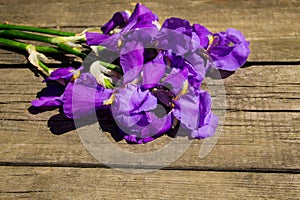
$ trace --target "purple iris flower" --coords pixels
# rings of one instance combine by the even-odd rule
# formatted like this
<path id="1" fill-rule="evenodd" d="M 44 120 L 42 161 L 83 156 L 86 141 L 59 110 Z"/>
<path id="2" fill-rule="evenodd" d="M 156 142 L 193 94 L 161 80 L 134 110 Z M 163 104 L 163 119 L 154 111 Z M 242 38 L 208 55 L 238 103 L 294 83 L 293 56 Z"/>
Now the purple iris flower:
<path id="1" fill-rule="evenodd" d="M 209 54 L 213 60 L 216 68 L 229 71 L 234 71 L 241 66 L 244 65 L 250 53 L 249 44 L 250 44 L 245 38 L 241 32 L 235 29 L 231 28 L 230 28 L 223 32 L 217 33 L 213 35 L 214 39 L 212 43 L 208 49 Z"/>
<path id="2" fill-rule="evenodd" d="M 75 78 L 79 76 L 81 71 L 82 71 L 84 67 L 82 65 L 80 68 L 76 69 L 72 67 L 65 68 L 61 68 L 57 69 L 51 73 L 49 77 L 48 77 L 44 80 L 45 82 L 50 81 L 56 81 L 62 84 L 62 85 L 66 85 L 67 83 L 71 81 L 72 78 Z"/>
<path id="3" fill-rule="evenodd" d="M 193 24 L 193 32 L 198 36 L 200 44 L 200 46 L 206 49 L 207 49 L 207 48 L 209 44 L 210 43 L 209 38 L 212 34 L 206 27 L 199 24 Z"/>
<path id="4" fill-rule="evenodd" d="M 65 89 L 65 85 L 69 83 L 70 82 L 72 78 L 77 78 L 75 77 L 79 76 L 80 72 L 83 68 L 83 67 L 78 68 L 80 69 L 74 69 L 73 67 L 70 67 L 66 68 L 61 68 L 57 69 L 50 74 L 50 76 L 45 79 L 44 82 L 47 82 L 47 88 L 46 88 L 41 92 L 41 96 L 37 99 L 32 101 L 31 103 L 33 107 L 53 108 L 60 107 L 63 103 L 63 97 L 62 95 Z"/>
<path id="5" fill-rule="evenodd" d="M 127 11 L 116 12 L 108 22 L 101 27 L 102 33 L 92 32 L 85 32 L 86 40 L 88 45 L 99 45 L 107 48 L 101 52 L 101 59 L 91 65 L 90 73 L 79 74 L 83 67 L 76 70 L 71 67 L 56 70 L 45 80 L 47 87 L 41 94 L 40 98 L 31 102 L 34 107 L 62 107 L 65 114 L 68 118 L 76 119 L 91 114 L 100 109 L 109 109 L 119 127 L 120 134 L 127 142 L 140 144 L 149 142 L 175 128 L 182 128 L 187 131 L 188 135 L 193 138 L 202 139 L 213 135 L 218 125 L 218 117 L 213 114 L 211 110 L 212 99 L 208 92 L 201 89 L 201 85 L 208 72 L 214 71 L 234 71 L 245 64 L 250 52 L 249 45 L 242 33 L 232 28 L 226 30 L 226 32 L 212 33 L 205 27 L 199 24 L 191 25 L 189 21 L 173 17 L 164 21 L 162 28 L 158 28 L 158 17 L 144 5 L 137 3 L 131 16 Z M 109 65 L 107 60 L 111 60 L 113 64 Z M 115 59 L 118 53 L 120 58 Z"/>
<path id="6" fill-rule="evenodd" d="M 177 55 L 183 56 L 185 59 L 192 60 L 191 64 L 199 71 L 203 71 L 203 64 L 198 62 L 204 59 L 212 61 L 215 68 L 230 71 L 234 71 L 243 65 L 244 65 L 250 53 L 249 46 L 249 42 L 245 38 L 240 31 L 230 28 L 226 32 L 222 32 L 213 34 L 205 27 L 199 24 L 194 24 L 191 26 L 187 20 L 172 17 L 168 19 L 163 23 L 162 28 L 158 33 L 157 42 L 158 43 L 157 48 L 169 51 L 170 50 Z M 208 70 L 212 63 L 206 63 L 209 64 L 205 67 L 204 74 Z"/>
<path id="7" fill-rule="evenodd" d="M 181 123 L 186 129 L 191 137 L 199 139 L 203 139 L 209 137 L 213 135 L 218 125 L 218 117 L 211 113 L 211 98 L 209 94 L 205 91 L 199 90 L 194 90 L 193 88 L 189 88 L 188 92 L 172 102 L 175 104 L 173 114 Z"/>
<path id="8" fill-rule="evenodd" d="M 169 61 L 171 66 L 170 70 L 166 68 L 164 52 L 160 52 L 155 59 L 144 64 L 139 70 L 143 72 L 142 78 L 141 82 L 137 82 L 138 85 L 127 82 L 125 86 L 116 90 L 114 103 L 112 107 L 112 112 L 117 123 L 125 140 L 135 143 L 143 143 L 148 142 L 170 130 L 175 117 L 181 121 L 191 137 L 200 139 L 208 137 L 213 134 L 218 123 L 217 117 L 212 114 L 210 109 L 211 103 L 210 95 L 204 91 L 202 91 L 196 87 L 187 84 L 197 78 L 197 71 L 181 57 L 172 55 Z M 127 68 L 134 66 L 131 61 L 133 57 L 124 57 L 123 61 Z M 156 110 L 164 111 L 163 117 L 158 117 L 155 113 Z M 135 51 L 132 55 L 137 55 Z M 140 53 L 138 58 L 142 58 Z M 160 105 L 160 109 L 157 109 Z"/>
<path id="9" fill-rule="evenodd" d="M 67 86 L 63 95 L 63 109 L 65 114 L 68 118 L 72 118 L 74 119 L 79 118 L 83 116 L 88 115 L 100 109 L 104 109 L 109 107 L 105 103 L 111 96 L 114 90 L 104 88 L 98 84 L 94 76 L 89 73 L 83 73 L 80 78 L 76 79 L 74 83 L 70 82 Z"/>
<path id="10" fill-rule="evenodd" d="M 155 27 L 157 26 L 153 23 L 156 21 L 158 21 L 158 18 L 156 14 L 155 14 L 149 9 L 145 6 L 140 3 L 137 3 L 133 12 L 128 21 L 128 24 L 125 26 L 123 31 L 127 32 L 127 31 L 138 28 L 149 27 Z"/>
<path id="11" fill-rule="evenodd" d="M 118 12 L 119 14 L 116 13 L 110 21 L 104 25 L 103 31 L 104 30 L 103 34 L 87 32 L 86 35 L 87 45 L 99 45 L 104 46 L 110 50 L 117 51 L 118 47 L 120 46 L 119 41 L 127 40 L 130 38 L 136 40 L 139 38 L 149 41 L 152 37 L 151 34 L 155 35 L 157 32 L 157 28 L 154 22 L 158 21 L 158 17 L 150 10 L 145 6 L 137 2 L 137 4 L 134 11 L 131 16 L 127 19 L 124 12 Z M 107 34 L 111 31 L 118 26 L 122 29 L 115 34 L 109 35 Z M 139 31 L 144 28 L 149 31 Z M 130 35 L 136 35 L 131 37 Z"/>
<path id="12" fill-rule="evenodd" d="M 163 23 L 162 27 L 159 32 L 157 38 L 156 37 L 157 48 L 162 49 L 167 51 L 171 50 L 174 53 L 178 55 L 183 56 L 187 53 L 190 52 L 194 52 L 197 48 L 202 48 L 200 44 L 201 43 L 200 38 L 194 31 L 193 27 L 192 27 L 188 21 L 183 19 L 173 17 L 168 19 Z"/>
<path id="13" fill-rule="evenodd" d="M 173 53 L 165 53 L 165 56 L 166 64 L 172 68 L 174 68 L 182 70 L 187 70 L 188 74 L 186 79 L 187 79 L 191 87 L 199 88 L 205 76 L 207 66 L 207 62 L 206 58 L 204 58 L 195 53 L 189 53 L 191 54 L 185 56 L 186 58 L 177 55 Z"/>
<path id="14" fill-rule="evenodd" d="M 32 106 L 38 108 L 56 108 L 61 106 L 62 104 L 62 95 L 64 91 L 65 87 L 65 86 L 62 85 L 55 81 L 51 81 L 47 82 L 47 87 L 42 90 L 39 94 L 39 99 L 34 99 L 36 100 L 31 101 Z"/>
<path id="15" fill-rule="evenodd" d="M 132 84 L 128 84 L 123 88 L 117 89 L 114 102 L 111 107 L 112 112 L 115 120 L 118 125 L 125 140 L 132 143 L 146 143 L 151 141 L 160 136 L 170 129 L 172 124 L 172 116 L 171 112 L 167 113 L 163 117 L 157 116 L 155 111 L 158 107 L 158 101 L 156 97 L 148 90 L 144 91 L 136 85 Z"/>
<path id="16" fill-rule="evenodd" d="M 163 25 L 156 38 L 157 48 L 161 49 L 165 52 L 166 56 L 165 55 L 166 62 L 170 67 L 182 69 L 187 68 L 189 73 L 188 77 L 190 85 L 199 88 L 211 63 L 209 55 L 203 47 L 208 45 L 208 36 L 207 36 L 210 32 L 204 27 L 195 23 L 192 27 L 187 20 L 182 19 L 173 17 L 166 20 Z"/>

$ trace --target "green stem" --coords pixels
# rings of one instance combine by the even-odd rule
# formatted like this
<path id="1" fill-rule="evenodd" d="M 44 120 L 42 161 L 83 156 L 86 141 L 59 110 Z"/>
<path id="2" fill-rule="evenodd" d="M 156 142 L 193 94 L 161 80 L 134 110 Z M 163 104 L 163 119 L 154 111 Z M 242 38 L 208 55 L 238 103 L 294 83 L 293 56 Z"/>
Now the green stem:
<path id="1" fill-rule="evenodd" d="M 0 29 L 10 29 L 19 30 L 35 32 L 42 33 L 50 34 L 54 35 L 65 36 L 74 36 L 77 34 L 70 32 L 62 31 L 50 29 L 45 28 L 41 28 L 29 26 L 18 25 L 8 24 L 0 24 Z"/>
<path id="2" fill-rule="evenodd" d="M 122 75 L 123 75 L 123 71 L 119 66 L 109 63 L 103 61 L 99 61 L 101 65 L 108 69 L 112 70 Z"/>
<path id="3" fill-rule="evenodd" d="M 43 46 L 37 46 L 35 45 L 37 51 L 43 53 L 58 54 L 63 54 L 64 52 L 56 48 Z"/>
<path id="4" fill-rule="evenodd" d="M 27 44 L 20 42 L 19 42 L 12 40 L 8 39 L 0 38 L 0 44 L 6 46 L 22 50 L 26 50 Z"/>
<path id="5" fill-rule="evenodd" d="M 14 30 L 0 30 L 0 36 L 10 38 L 17 39 L 32 40 L 39 41 L 56 45 L 63 50 L 68 53 L 70 53 L 80 57 L 83 59 L 87 56 L 85 55 L 87 54 L 81 53 L 81 51 L 74 49 L 62 43 L 59 43 L 55 41 L 55 38 L 46 36 L 38 35 L 30 33 L 23 32 Z"/>
<path id="6" fill-rule="evenodd" d="M 85 59 L 87 55 L 81 52 L 66 45 L 62 43 L 57 43 L 56 45 L 63 50 L 68 53 L 70 53 L 79 57 L 83 59 Z"/>
<path id="7" fill-rule="evenodd" d="M 27 51 L 27 47 L 30 45 L 28 44 L 12 40 L 1 38 L 0 39 L 0 45 L 4 45 L 10 47 L 22 50 Z M 59 50 L 51 47 L 38 46 L 34 46 L 36 50 L 39 50 L 40 52 L 47 53 L 62 53 Z M 50 70 L 51 71 L 43 62 L 39 61 L 39 66 L 49 74 L 50 74 Z"/>
<path id="8" fill-rule="evenodd" d="M 26 47 L 29 45 L 25 43 L 12 40 L 3 38 L 0 38 L 0 44 L 6 46 L 26 51 Z M 57 48 L 42 46 L 35 46 L 35 47 L 38 52 L 45 53 L 61 53 L 63 52 L 57 49 Z"/>
<path id="9" fill-rule="evenodd" d="M 52 71 L 41 61 L 39 61 L 39 66 L 44 70 L 50 75 L 50 71 Z"/>
<path id="10" fill-rule="evenodd" d="M 14 30 L 1 30 L 0 32 L 0 36 L 8 38 L 18 39 L 31 40 L 39 41 L 47 43 L 52 43 L 51 39 L 52 39 L 51 37 L 39 35 L 34 34 L 30 33 L 23 32 Z"/>

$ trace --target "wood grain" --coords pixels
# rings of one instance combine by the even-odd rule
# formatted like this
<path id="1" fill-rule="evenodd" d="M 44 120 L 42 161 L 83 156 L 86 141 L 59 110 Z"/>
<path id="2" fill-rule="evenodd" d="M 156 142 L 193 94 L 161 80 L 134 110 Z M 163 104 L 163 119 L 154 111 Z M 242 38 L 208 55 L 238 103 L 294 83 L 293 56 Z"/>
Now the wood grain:
<path id="1" fill-rule="evenodd" d="M 190 148 L 170 167 L 176 169 L 180 168 L 203 169 L 207 169 L 258 170 L 262 169 L 269 170 L 299 170 L 299 159 L 300 155 L 298 149 L 300 143 L 299 130 L 300 119 L 297 113 L 288 114 L 280 113 L 260 113 L 235 112 L 228 113 L 222 133 L 216 145 L 208 156 L 203 159 L 199 159 L 199 151 L 203 141 L 194 140 Z M 62 135 L 56 135 L 52 134 L 47 127 L 47 121 L 29 120 L 24 121 L 10 120 L 3 120 L 0 122 L 1 128 L 1 145 L 0 150 L 1 154 L 0 163 L 29 163 L 41 164 L 54 163 L 79 166 L 82 164 L 95 164 L 100 166 L 102 165 L 89 154 L 80 140 L 76 132 L 72 131 Z M 142 153 L 149 152 L 162 148 L 162 145 L 168 144 L 172 139 L 166 136 L 145 145 L 129 145 L 122 141 L 115 144 L 126 151 Z M 105 147 L 106 143 L 102 143 L 98 145 Z M 134 167 L 141 167 L 145 165 L 143 164 Z M 128 165 L 123 167 L 130 167 L 130 163 Z"/>
<path id="2" fill-rule="evenodd" d="M 203 160 L 199 159 L 199 150 L 203 141 L 194 141 L 189 150 L 170 167 L 175 169 L 182 168 L 205 169 L 241 169 L 245 170 L 270 169 L 299 170 L 299 148 L 300 119 L 299 72 L 299 66 L 278 66 L 253 66 L 239 70 L 233 75 L 225 80 L 226 98 L 225 117 L 223 131 L 214 150 Z M 0 76 L 0 106 L 1 110 L 0 115 L 1 120 L 0 124 L 1 144 L 1 154 L 0 163 L 52 163 L 72 165 L 91 164 L 102 165 L 91 156 L 84 147 L 74 129 L 74 124 L 69 120 L 62 119 L 50 120 L 58 114 L 58 110 L 32 115 L 27 110 L 31 101 L 44 85 L 41 77 L 35 77 L 29 69 L 20 68 L 15 69 L 4 68 L 0 70 L 4 76 Z M 116 143 L 122 148 L 134 152 L 147 152 L 156 150 L 171 141 L 169 137 L 163 137 L 144 146 L 128 145 L 123 141 Z M 222 85 L 222 81 L 216 80 L 209 80 L 207 84 L 211 91 L 217 91 Z M 64 135 L 54 135 L 53 132 L 57 133 L 55 126 L 62 126 L 66 126 Z M 218 99 L 214 97 L 216 109 L 220 109 L 222 104 Z M 108 120 L 107 124 L 112 123 Z"/>
<path id="3" fill-rule="evenodd" d="M 299 39 L 300 27 L 299 15 L 300 1 L 279 0 L 262 2 L 258 0 L 248 1 L 244 1 L 228 0 L 224 1 L 214 0 L 202 0 L 198 1 L 190 0 L 183 3 L 179 2 L 158 0 L 159 1 L 149 1 L 147 0 L 142 2 L 155 12 L 160 17 L 161 21 L 167 18 L 174 16 L 184 18 L 189 20 L 193 23 L 200 23 L 206 26 L 214 32 L 221 31 L 225 31 L 227 27 L 232 27 L 241 30 L 251 42 L 251 53 L 249 61 L 299 61 L 300 43 Z M 41 1 L 44 3 L 36 3 L 35 1 L 3 0 L 0 6 L 0 21 L 7 21 L 13 23 L 46 27 L 55 27 L 63 29 L 70 27 L 80 28 L 99 26 L 109 19 L 116 10 L 134 9 L 131 1 L 82 1 L 78 0 L 72 1 L 66 0 L 58 2 L 56 1 Z"/>
<path id="4" fill-rule="evenodd" d="M 225 81 L 227 100 L 225 122 L 222 133 L 214 150 L 203 160 L 199 159 L 199 150 L 203 141 L 195 141 L 184 155 L 172 165 L 172 168 L 215 169 L 270 169 L 274 170 L 279 169 L 299 169 L 299 135 L 300 131 L 299 98 L 299 92 L 298 66 L 255 66 L 239 70 Z M 1 163 L 55 163 L 71 165 L 92 164 L 98 163 L 87 151 L 81 143 L 77 134 L 73 131 L 58 136 L 51 133 L 48 126 L 52 123 L 51 128 L 55 125 L 70 124 L 65 130 L 73 130 L 71 121 L 55 120 L 49 120 L 50 117 L 58 114 L 57 110 L 34 115 L 30 114 L 27 110 L 30 105 L 30 100 L 34 99 L 36 94 L 43 86 L 39 77 L 34 77 L 29 69 L 1 69 L 3 75 L 0 80 L 3 84 L 0 87 L 1 102 L 0 106 L 1 110 L 0 114 L 1 120 L 0 132 L 1 136 Z M 163 137 L 144 146 L 128 145 L 123 142 L 117 143 L 120 147 L 133 152 L 144 152 L 156 150 L 171 140 L 167 137 Z M 211 81 L 210 88 L 218 88 L 219 81 Z M 268 76 L 271 72 L 273 76 Z"/>
<path id="5" fill-rule="evenodd" d="M 93 168 L 79 168 L 57 167 L 53 168 L 45 167 L 0 167 L 0 195 L 4 198 L 60 199 L 118 199 L 121 195 L 123 199 L 212 199 L 298 199 L 300 187 L 300 174 L 262 173 L 213 172 L 183 171 L 160 171 L 144 174 L 132 174 L 105 169 Z"/>
<path id="6" fill-rule="evenodd" d="M 23 54 L 0 48 L 0 199 L 21 198 L 42 199 L 115 199 L 121 196 L 125 199 L 289 199 L 299 199 L 300 182 L 299 153 L 300 141 L 300 66 L 299 62 L 300 48 L 300 1 L 278 0 L 271 1 L 213 0 L 164 1 L 160 0 L 154 1 L 146 0 L 142 2 L 159 16 L 161 21 L 173 16 L 184 18 L 194 23 L 202 23 L 214 32 L 223 31 L 230 27 L 241 30 L 250 42 L 251 54 L 247 65 L 224 81 L 207 79 L 206 85 L 213 97 L 215 113 L 226 112 L 222 133 L 212 151 L 205 158 L 199 159 L 199 150 L 207 140 L 194 140 L 184 154 L 170 165 L 158 171 L 139 174 L 128 173 L 108 168 L 93 157 L 83 145 L 71 120 L 67 120 L 58 115 L 58 110 L 33 115 L 28 112 L 30 102 L 44 86 L 42 77 L 36 77 Z M 90 0 L 46 0 L 39 1 L 19 0 L 0 0 L 0 21 L 80 32 L 87 27 L 99 26 L 109 19 L 116 10 L 134 9 L 131 1 L 109 0 L 102 1 Z M 105 132 L 110 141 L 124 150 L 136 153 L 152 152 L 161 148 L 174 139 L 165 136 L 145 145 L 128 145 L 123 141 L 115 142 L 109 133 Z M 140 163 L 119 164 L 116 158 L 115 166 L 122 170 L 132 170 L 154 167 Z M 106 118 L 102 124 L 113 129 L 117 128 Z M 60 62 L 51 61 L 53 67 L 58 67 Z M 62 59 L 63 65 L 69 66 L 68 60 Z M 167 155 L 160 155 L 160 160 L 168 159 Z M 172 153 L 176 153 L 181 148 L 174 148 Z M 104 142 L 98 145 L 105 147 L 108 143 Z M 226 97 L 226 104 L 223 99 L 219 97 Z"/>

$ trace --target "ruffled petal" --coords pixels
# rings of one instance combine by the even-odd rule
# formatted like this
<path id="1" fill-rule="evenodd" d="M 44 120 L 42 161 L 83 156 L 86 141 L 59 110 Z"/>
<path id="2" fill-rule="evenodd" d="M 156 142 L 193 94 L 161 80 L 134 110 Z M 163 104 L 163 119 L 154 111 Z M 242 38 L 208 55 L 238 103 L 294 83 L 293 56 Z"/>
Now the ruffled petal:
<path id="1" fill-rule="evenodd" d="M 213 136 L 218 126 L 218 118 L 217 116 L 212 114 L 211 119 L 209 123 L 209 124 L 203 126 L 197 129 L 192 131 L 191 136 L 192 137 L 196 139 L 205 139 L 205 138 Z"/>
<path id="2" fill-rule="evenodd" d="M 181 97 L 176 101 L 174 103 L 175 107 L 173 113 L 174 115 L 189 132 L 191 137 L 201 139 L 208 137 L 213 135 L 218 124 L 218 118 L 212 114 L 211 109 L 211 97 L 207 92 L 203 91 L 194 91 L 190 88 L 189 92 Z"/>
<path id="3" fill-rule="evenodd" d="M 85 35 L 86 37 L 86 41 L 87 45 L 91 46 L 92 45 L 98 45 L 102 43 L 110 37 L 109 35 L 108 37 L 108 35 L 95 32 L 86 32 Z"/>
<path id="4" fill-rule="evenodd" d="M 155 59 L 143 65 L 143 88 L 146 89 L 154 87 L 155 85 L 159 83 L 162 78 L 165 74 L 165 68 L 166 66 L 164 61 L 164 57 L 160 52 Z"/>
<path id="5" fill-rule="evenodd" d="M 130 41 L 132 42 L 127 42 L 124 47 L 122 47 L 121 51 L 120 60 L 120 64 L 122 68 L 124 73 L 123 80 L 123 84 L 125 84 L 132 81 L 138 77 L 143 67 L 144 58 L 143 54 L 144 50 L 143 45 L 134 41 Z"/>
<path id="6" fill-rule="evenodd" d="M 249 43 L 245 38 L 240 31 L 239 31 L 232 28 L 226 30 L 228 31 L 215 34 L 214 33 L 215 40 L 212 45 L 209 49 L 209 53 L 214 62 L 214 66 L 218 69 L 220 69 L 230 71 L 234 71 L 243 65 L 244 65 L 250 53 L 249 44 Z"/>
<path id="7" fill-rule="evenodd" d="M 105 24 L 101 27 L 101 29 L 104 34 L 108 34 L 115 28 L 119 26 L 120 28 L 124 27 L 127 23 L 129 19 L 130 16 L 128 12 L 122 11 L 124 12 L 116 12 L 110 20 Z"/>
<path id="8" fill-rule="evenodd" d="M 88 73 L 84 73 L 80 78 L 73 83 L 69 83 L 66 88 L 63 97 L 63 110 L 67 117 L 75 119 L 92 113 L 99 109 L 103 109 L 108 107 L 103 103 L 110 98 L 113 92 L 112 90 L 103 88 L 97 84 L 95 79 L 92 75 Z"/>
<path id="9" fill-rule="evenodd" d="M 53 96 L 55 97 L 42 97 L 38 99 L 31 101 L 32 106 L 37 107 L 59 107 L 63 104 L 62 97 L 63 96 L 56 97 L 58 96 Z"/>
<path id="10" fill-rule="evenodd" d="M 143 91 L 138 87 L 136 85 L 128 84 L 125 88 L 121 88 L 117 89 L 115 96 L 115 100 L 113 105 L 112 108 L 117 114 L 128 114 L 137 113 L 150 110 L 155 109 L 155 108 L 157 104 L 157 100 L 148 90 L 144 91 Z"/>
<path id="11" fill-rule="evenodd" d="M 193 24 L 193 31 L 195 32 L 199 39 L 200 45 L 201 47 L 206 48 L 208 47 L 209 43 L 209 36 L 213 35 L 212 34 L 206 27 L 199 24 Z"/>

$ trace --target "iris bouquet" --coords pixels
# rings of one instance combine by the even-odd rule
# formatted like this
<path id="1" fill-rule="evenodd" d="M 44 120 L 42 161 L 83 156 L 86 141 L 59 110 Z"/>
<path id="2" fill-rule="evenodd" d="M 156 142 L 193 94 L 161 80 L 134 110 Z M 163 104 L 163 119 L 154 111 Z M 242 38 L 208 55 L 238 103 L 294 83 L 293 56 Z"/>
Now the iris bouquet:
<path id="1" fill-rule="evenodd" d="M 206 76 L 213 71 L 234 71 L 244 65 L 250 53 L 249 44 L 240 31 L 230 28 L 223 32 L 213 33 L 200 24 L 191 24 L 186 20 L 174 17 L 167 19 L 160 25 L 157 15 L 142 4 L 138 3 L 132 13 L 128 11 L 116 12 L 108 22 L 99 28 L 89 28 L 78 34 L 73 33 L 34 27 L 5 24 L 0 24 L 0 44 L 27 51 L 29 55 L 28 60 L 46 75 L 47 90 L 38 98 L 31 102 L 33 107 L 45 109 L 61 108 L 64 114 L 71 119 L 79 119 L 96 112 L 106 112 L 110 113 L 118 126 L 118 134 L 128 142 L 141 144 L 149 142 L 167 133 L 174 132 L 180 126 L 190 138 L 203 139 L 213 135 L 218 125 L 218 117 L 212 113 L 211 108 L 212 100 L 210 94 L 201 87 Z M 81 59 L 81 67 L 71 67 L 60 68 L 53 71 L 46 65 L 47 60 L 46 53 L 53 54 L 72 54 Z M 24 40 L 35 40 L 52 44 L 52 46 L 41 46 L 25 43 Z"/>

